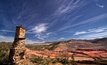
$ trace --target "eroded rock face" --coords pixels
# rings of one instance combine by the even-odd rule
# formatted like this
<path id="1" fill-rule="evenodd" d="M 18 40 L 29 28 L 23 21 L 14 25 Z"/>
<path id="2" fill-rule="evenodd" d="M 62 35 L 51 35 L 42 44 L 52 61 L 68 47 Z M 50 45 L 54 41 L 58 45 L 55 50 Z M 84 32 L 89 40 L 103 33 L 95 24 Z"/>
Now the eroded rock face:
<path id="1" fill-rule="evenodd" d="M 16 30 L 14 41 L 10 50 L 9 59 L 11 65 L 32 65 L 29 61 L 30 60 L 26 59 L 25 54 L 26 49 L 25 44 L 25 36 L 24 38 L 25 34 L 25 29 L 23 27 L 19 26 L 18 27 L 17 25 Z M 29 63 L 30 63 L 31 64 L 29 64 Z"/>

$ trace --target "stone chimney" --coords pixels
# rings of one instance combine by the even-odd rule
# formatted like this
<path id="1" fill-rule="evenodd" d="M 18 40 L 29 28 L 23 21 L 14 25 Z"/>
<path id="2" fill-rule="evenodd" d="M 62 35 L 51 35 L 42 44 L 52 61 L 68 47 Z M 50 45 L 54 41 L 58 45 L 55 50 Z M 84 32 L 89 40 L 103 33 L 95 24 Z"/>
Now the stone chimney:
<path id="1" fill-rule="evenodd" d="M 21 26 L 16 26 L 16 29 L 14 41 L 10 50 L 9 59 L 11 65 L 25 65 L 23 63 L 25 62 L 22 62 L 26 60 L 25 53 L 26 49 L 25 44 L 25 29 Z"/>

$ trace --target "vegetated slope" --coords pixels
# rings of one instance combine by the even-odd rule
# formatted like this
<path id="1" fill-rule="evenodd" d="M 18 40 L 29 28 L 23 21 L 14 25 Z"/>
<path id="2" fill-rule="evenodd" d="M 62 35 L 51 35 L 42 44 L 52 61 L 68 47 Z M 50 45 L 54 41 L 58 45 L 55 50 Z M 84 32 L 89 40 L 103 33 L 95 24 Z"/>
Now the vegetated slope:
<path id="1" fill-rule="evenodd" d="M 35 45 L 37 44 L 27 44 L 26 47 L 33 50 L 40 50 L 45 49 L 57 51 L 69 51 L 77 49 L 85 48 L 98 49 L 106 49 L 107 51 L 107 38 L 100 38 L 102 39 L 88 40 L 70 40 L 66 41 L 54 42 L 50 42 L 52 43 L 47 45 L 47 43 L 45 46 L 45 42 L 42 46 L 42 44 L 37 45 L 39 44 Z"/>
<path id="2" fill-rule="evenodd" d="M 44 44 L 26 44 L 26 47 L 32 50 L 38 50 L 49 49 L 49 46 L 51 46 L 46 44 L 45 46 L 45 42 Z"/>
<path id="3" fill-rule="evenodd" d="M 97 39 L 90 41 L 93 43 L 95 43 L 99 46 L 103 46 L 107 51 L 107 38 L 102 38 L 101 39 Z"/>
<path id="4" fill-rule="evenodd" d="M 71 41 L 63 43 L 61 43 L 57 46 L 58 47 L 53 50 L 56 51 L 70 51 L 82 48 L 94 48 L 95 46 L 95 45 L 89 42 L 83 41 L 75 41 L 77 40 L 73 41 L 71 39 Z"/>
<path id="5" fill-rule="evenodd" d="M 11 42 L 0 42 L 0 63 L 2 63 L 8 60 L 8 56 L 10 48 L 12 44 Z"/>
<path id="6" fill-rule="evenodd" d="M 97 49 L 103 49 L 107 50 L 107 38 L 102 38 L 102 39 L 88 40 L 75 40 L 63 41 L 56 44 L 55 43 L 51 44 L 53 46 L 53 50 L 56 51 L 72 51 L 73 50 L 85 48 L 85 49 L 89 48 L 87 49 L 94 49 L 92 50 Z"/>

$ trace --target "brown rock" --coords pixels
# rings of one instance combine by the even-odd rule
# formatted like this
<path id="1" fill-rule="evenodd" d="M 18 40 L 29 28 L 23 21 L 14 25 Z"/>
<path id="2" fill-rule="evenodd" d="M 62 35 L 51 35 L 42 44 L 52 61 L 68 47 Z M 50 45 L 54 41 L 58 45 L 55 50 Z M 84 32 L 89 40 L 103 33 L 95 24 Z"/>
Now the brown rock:
<path id="1" fill-rule="evenodd" d="M 25 53 L 26 49 L 25 44 L 25 36 L 24 38 L 25 34 L 25 30 L 22 26 L 18 26 L 17 25 L 16 30 L 14 41 L 10 50 L 9 59 L 11 65 L 34 65 L 27 59 L 26 58 Z"/>

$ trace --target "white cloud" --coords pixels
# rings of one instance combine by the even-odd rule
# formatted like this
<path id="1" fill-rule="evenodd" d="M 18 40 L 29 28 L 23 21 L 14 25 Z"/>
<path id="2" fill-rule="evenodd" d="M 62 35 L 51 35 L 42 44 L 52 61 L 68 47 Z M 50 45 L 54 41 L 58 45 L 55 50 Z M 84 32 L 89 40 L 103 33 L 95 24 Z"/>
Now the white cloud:
<path id="1" fill-rule="evenodd" d="M 47 36 L 43 34 L 40 33 L 35 35 L 38 39 L 43 40 L 46 38 L 47 38 Z"/>
<path id="2" fill-rule="evenodd" d="M 51 33 L 52 34 L 53 33 L 49 32 L 47 33 L 40 33 L 35 35 L 38 39 L 43 40 L 49 37 Z"/>
<path id="3" fill-rule="evenodd" d="M 1 33 L 6 34 L 10 32 L 12 32 L 10 33 L 14 32 L 16 31 L 7 30 L 0 30 Z"/>
<path id="4" fill-rule="evenodd" d="M 6 36 L 0 35 L 0 41 L 3 42 L 13 42 L 14 38 L 15 37 Z"/>
<path id="5" fill-rule="evenodd" d="M 43 24 L 39 24 L 32 29 L 33 32 L 37 33 L 41 33 L 46 31 L 48 27 L 46 25 L 48 24 L 44 23 L 41 23 Z"/>
<path id="6" fill-rule="evenodd" d="M 101 28 L 102 27 L 98 28 L 89 29 L 86 31 L 78 31 L 74 33 L 74 35 L 78 35 L 85 34 L 94 33 L 98 33 L 102 32 L 107 31 L 107 27 L 103 27 Z"/>
<path id="7" fill-rule="evenodd" d="M 38 41 L 33 41 L 29 39 L 26 39 L 25 42 L 29 44 L 32 44 L 37 42 Z"/>
<path id="8" fill-rule="evenodd" d="M 0 30 L 0 31 L 5 32 L 13 32 L 15 31 L 5 30 Z"/>
<path id="9" fill-rule="evenodd" d="M 105 28 L 97 28 L 87 30 L 90 32 L 102 32 L 106 30 L 107 30 L 106 26 Z"/>
<path id="10" fill-rule="evenodd" d="M 80 0 L 76 0 L 75 3 L 73 0 L 69 1 L 65 0 L 67 1 L 62 1 L 61 0 L 60 5 L 54 13 L 54 15 L 59 15 L 70 12 L 74 11 L 75 9 L 79 9 L 87 4 L 86 2 Z M 89 2 L 88 1 L 88 3 L 89 3 Z M 67 4 L 66 5 L 66 3 L 67 3 Z"/>
<path id="11" fill-rule="evenodd" d="M 47 38 L 51 33 L 52 32 L 47 32 L 47 27 L 48 29 L 47 23 L 43 23 L 39 24 L 33 28 L 32 29 L 32 30 L 26 32 L 29 34 L 35 34 L 35 35 L 38 39 L 43 40 Z"/>
<path id="12" fill-rule="evenodd" d="M 81 32 L 77 32 L 73 35 L 78 35 L 88 33 L 85 31 L 79 31 Z"/>
<path id="13" fill-rule="evenodd" d="M 104 8 L 104 5 L 98 4 L 100 3 L 99 0 L 95 0 L 93 1 L 97 4 L 95 5 L 101 8 Z"/>
<path id="14" fill-rule="evenodd" d="M 46 41 L 41 41 L 41 42 L 37 40 L 35 41 L 28 39 L 27 39 L 24 41 L 28 44 L 39 43 L 44 43 Z"/>
<path id="15" fill-rule="evenodd" d="M 70 28 L 73 27 L 81 25 L 88 23 L 90 24 L 90 22 L 93 23 L 98 22 L 104 19 L 105 18 L 107 18 L 107 13 L 105 13 L 100 15 L 99 15 L 88 19 L 75 24 L 69 25 L 64 27 L 59 30 L 60 31 L 62 31 Z"/>
<path id="16" fill-rule="evenodd" d="M 77 38 L 75 39 L 91 39 L 102 38 L 107 37 L 107 31 L 104 32 L 96 33 L 97 34 L 93 33 L 80 36 Z"/>
<path id="17" fill-rule="evenodd" d="M 8 36 L 6 36 L 0 35 L 0 42 L 13 42 L 14 41 L 14 37 Z M 26 44 L 39 43 L 43 43 L 45 41 L 39 42 L 41 41 L 35 41 L 28 39 L 25 40 Z"/>
<path id="18" fill-rule="evenodd" d="M 59 40 L 63 40 L 66 39 L 62 37 L 60 38 L 59 39 Z"/>
<path id="19" fill-rule="evenodd" d="M 104 8 L 104 5 L 99 5 L 101 4 L 96 3 L 97 6 L 101 8 Z"/>
<path id="20" fill-rule="evenodd" d="M 65 13 L 69 11 L 71 7 L 69 6 L 61 5 L 63 6 L 61 6 L 56 10 L 54 14 L 56 15 L 59 14 Z"/>
<path id="21" fill-rule="evenodd" d="M 76 35 L 76 34 L 79 35 L 76 39 L 96 39 L 96 38 L 104 38 L 104 37 L 107 37 L 107 27 L 99 27 L 99 28 L 88 29 L 87 31 L 82 31 L 82 32 L 85 32 L 85 33 L 81 33 L 81 31 L 79 32 L 78 33 L 81 33 L 81 34 L 77 34 L 77 32 L 74 35 Z M 82 36 L 81 34 L 83 34 Z"/>

